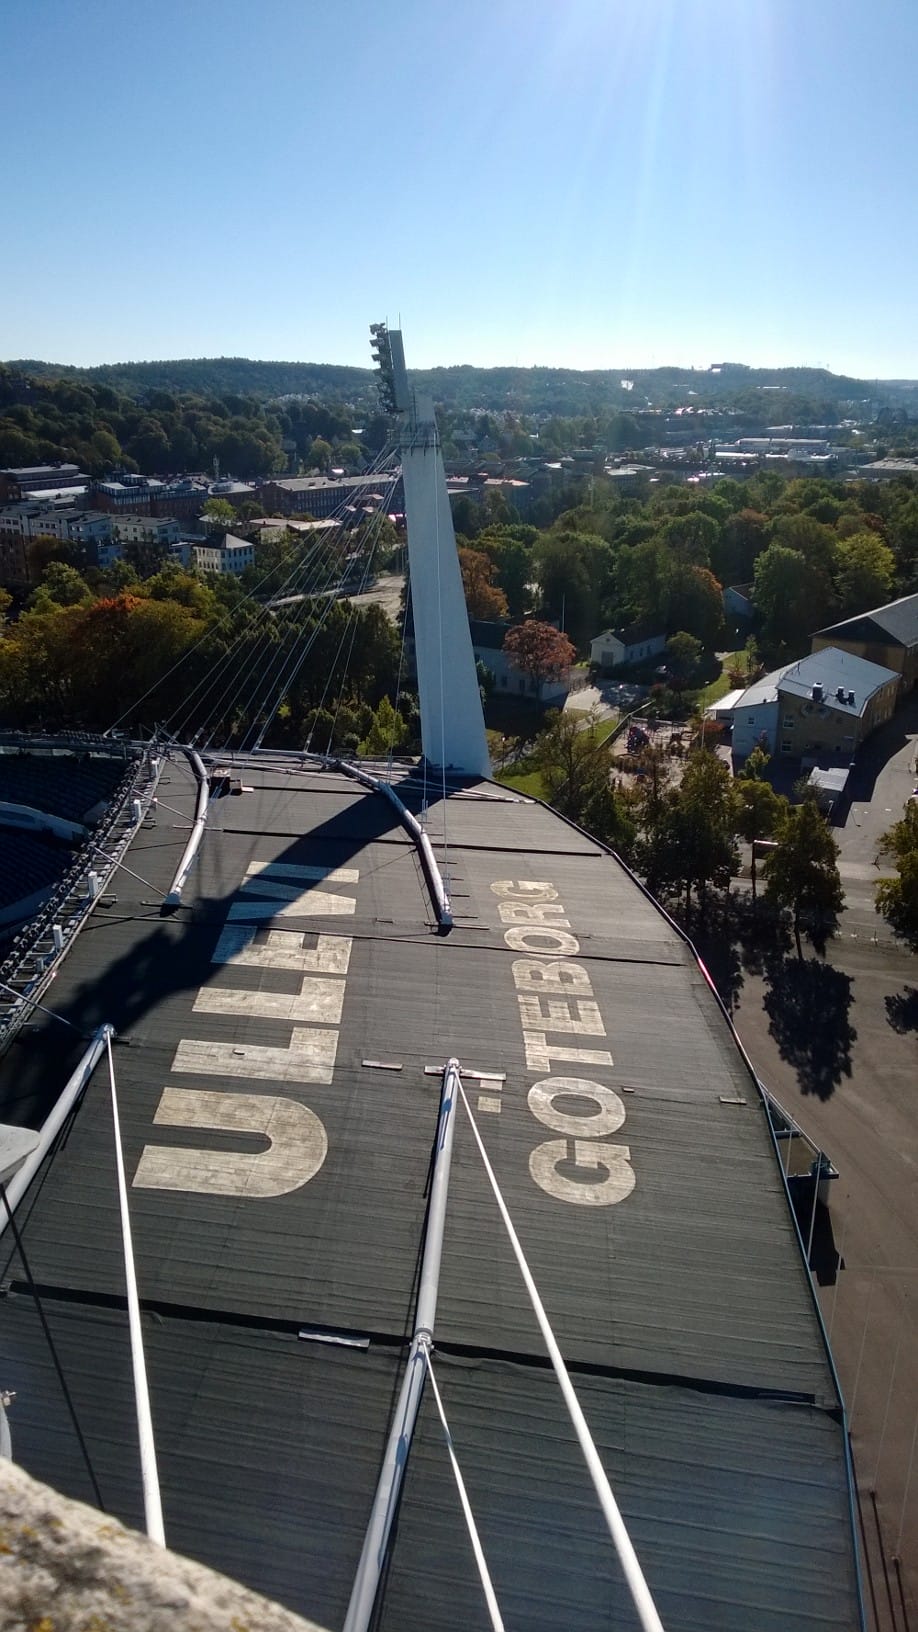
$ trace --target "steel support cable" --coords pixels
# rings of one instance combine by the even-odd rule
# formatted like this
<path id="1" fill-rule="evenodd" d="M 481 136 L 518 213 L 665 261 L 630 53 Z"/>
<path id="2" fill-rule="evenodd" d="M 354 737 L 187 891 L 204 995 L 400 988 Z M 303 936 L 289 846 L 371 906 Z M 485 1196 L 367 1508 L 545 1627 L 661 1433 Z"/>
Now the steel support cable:
<path id="1" fill-rule="evenodd" d="M 285 698 L 294 684 L 312 648 L 304 644 L 299 652 L 294 647 L 278 682 L 273 703 L 265 718 L 254 744 L 255 751 L 261 748 L 264 738 Z M 330 672 L 334 672 L 346 642 L 349 636 L 348 656 L 342 668 L 342 687 L 346 679 L 359 620 L 357 609 L 351 604 L 344 630 Z M 369 578 L 381 528 L 377 527 L 375 536 L 366 559 L 357 594 L 362 593 Z"/>
<path id="2" fill-rule="evenodd" d="M 266 700 L 272 693 L 273 675 L 270 670 L 267 675 L 262 672 L 256 674 L 244 703 L 243 714 L 254 708 L 258 718 Z M 292 622 L 287 626 L 278 644 L 278 650 L 275 656 L 274 673 L 278 672 L 279 665 L 285 663 L 291 651 L 296 650 L 297 640 L 302 636 L 302 626 Z M 336 602 L 330 597 L 326 597 L 324 607 L 318 617 L 310 624 L 308 636 L 306 640 L 304 657 L 312 650 L 322 632 Z M 301 610 L 312 618 L 314 614 L 314 602 Z M 248 730 L 244 729 L 239 750 L 243 751 Z"/>
<path id="3" fill-rule="evenodd" d="M 256 621 L 243 623 L 233 641 L 216 665 L 205 674 L 181 705 L 180 721 L 174 727 L 176 734 L 181 734 L 184 721 L 186 729 L 193 715 L 195 707 L 199 709 L 213 691 L 217 689 L 238 652 L 257 630 L 242 679 L 237 675 L 235 683 L 238 688 L 258 657 L 259 641 L 263 641 L 276 622 L 271 604 L 256 602 Z M 315 559 L 325 557 L 329 549 L 328 542 L 317 541 L 296 563 L 279 588 L 282 590 L 291 586 L 311 568 Z M 205 730 L 217 711 L 214 707 L 198 730 Z M 206 688 L 195 705 L 194 700 L 202 688 Z M 177 711 L 169 719 L 170 724 L 176 721 Z M 258 614 L 262 614 L 260 631 L 258 627 Z"/>
<path id="4" fill-rule="evenodd" d="M 663 1627 L 641 1567 L 573 1386 L 566 1366 L 481 1137 L 476 1121 L 460 1078 L 458 1087 L 486 1173 L 528 1293 L 595 1489 L 643 1632 L 663 1632 Z"/>
<path id="5" fill-rule="evenodd" d="M 243 626 L 231 648 L 214 671 L 203 679 L 194 692 L 199 692 L 203 683 L 207 687 L 197 706 L 218 689 L 221 679 L 244 643 L 250 639 L 251 649 L 233 680 L 234 689 L 229 702 L 219 690 L 217 701 L 197 728 L 199 736 L 219 720 L 221 714 L 235 705 L 248 677 L 258 668 L 264 654 L 274 644 L 269 637 L 276 628 L 276 601 L 281 591 L 299 591 L 304 597 L 316 599 L 329 592 L 335 579 L 340 575 L 340 559 L 334 542 L 318 543 L 296 562 L 270 604 L 258 607 L 264 614 L 260 629 L 252 640 L 253 629 L 251 624 Z M 190 719 L 191 712 L 186 705 L 184 718 Z"/>
<path id="6" fill-rule="evenodd" d="M 332 739 L 353 652 L 359 619 L 358 609 L 350 602 L 347 625 L 339 643 L 337 652 L 328 673 L 319 707 L 324 707 L 331 683 L 346 643 L 347 655 L 341 667 L 341 678 L 332 731 Z M 383 511 L 378 511 L 368 527 L 368 540 L 369 546 L 357 594 L 363 593 L 370 578 L 380 536 Z M 304 651 L 298 659 L 293 674 L 287 683 L 287 689 L 293 683 L 308 654 Z M 390 501 L 394 492 L 394 482 L 387 491 L 386 502 Z M 260 746 L 269 724 L 269 719 L 256 746 Z M 280 699 L 276 704 L 271 719 L 280 705 Z M 327 750 L 331 752 L 331 740 Z"/>
<path id="7" fill-rule="evenodd" d="M 165 1540 L 160 1491 L 152 1424 L 130 1219 L 110 1033 L 106 1035 L 119 1201 L 123 1246 L 136 1411 L 140 1452 L 146 1531 L 151 1540 L 164 1548 Z"/>
<path id="8" fill-rule="evenodd" d="M 298 648 L 299 632 L 296 625 L 292 625 L 283 650 L 278 652 L 273 667 L 265 677 L 257 713 L 248 732 L 255 732 L 263 713 L 267 710 L 270 714 L 261 736 L 253 746 L 258 747 L 270 722 L 282 702 L 283 698 L 306 659 L 335 604 L 340 604 L 335 597 L 329 595 L 324 613 L 310 634 L 310 639 L 302 649 Z M 339 654 L 347 635 L 353 612 L 339 642 Z M 373 524 L 377 538 L 381 525 L 381 513 L 378 513 Z M 361 589 L 367 578 L 368 563 L 365 563 Z M 375 552 L 375 540 L 371 554 Z"/>
<path id="9" fill-rule="evenodd" d="M 326 749 L 328 753 L 332 753 L 338 718 L 343 701 L 344 688 L 353 652 L 358 622 L 355 608 L 351 607 L 350 638 L 347 657 L 343 668 L 336 701 L 331 730 Z M 324 707 L 326 698 L 330 687 L 331 672 L 323 692 L 320 707 Z M 374 557 L 376 545 L 374 542 Z"/>
<path id="10" fill-rule="evenodd" d="M 77 1439 L 87 1470 L 98 1507 L 102 1512 L 106 1511 L 102 1495 L 76 1409 L 50 1328 L 19 1230 L 9 1200 L 5 1184 L 0 1180 L 0 1193 L 14 1241 L 51 1355 Z"/>
<path id="11" fill-rule="evenodd" d="M 504 1624 L 497 1601 L 481 1542 L 445 1413 L 433 1366 L 430 1348 L 426 1346 L 423 1351 L 427 1369 L 446 1442 L 447 1448 L 461 1503 L 492 1626 L 495 1632 L 504 1632 Z"/>
<path id="12" fill-rule="evenodd" d="M 230 619 L 241 603 L 230 609 L 215 624 L 208 626 L 191 646 L 161 675 L 125 710 L 110 725 L 104 735 L 113 731 L 134 712 L 178 669 L 194 654 L 214 630 Z M 368 485 L 372 485 L 370 479 L 377 473 L 384 460 L 390 459 L 398 450 L 396 444 L 387 443 L 367 473 Z M 245 592 L 243 599 L 255 601 L 258 591 L 271 575 L 270 569 L 256 583 L 251 590 Z M 344 509 L 343 501 L 338 508 Z"/>
<path id="13" fill-rule="evenodd" d="M 273 705 L 270 692 L 267 700 L 268 710 L 263 726 L 253 745 L 255 750 L 259 748 L 286 695 L 304 664 L 310 648 L 306 645 L 298 652 L 295 638 L 292 648 L 277 678 L 273 693 Z M 366 542 L 369 546 L 357 592 L 362 593 L 369 578 L 381 531 L 382 511 L 378 511 L 370 521 L 366 531 Z M 356 609 L 351 607 L 344 633 L 339 641 L 338 652 L 339 656 L 351 627 L 355 633 L 358 621 Z M 249 731 L 255 731 L 260 719 L 259 713 Z M 390 499 L 395 484 L 385 496 Z M 353 632 L 351 638 L 351 651 L 353 648 Z"/>
<path id="14" fill-rule="evenodd" d="M 329 593 L 333 580 L 340 575 L 340 558 L 335 539 L 318 543 L 296 564 L 280 588 L 290 590 L 307 583 L 307 574 L 312 568 L 314 581 L 307 587 L 297 590 L 306 597 L 315 600 Z M 275 606 L 269 605 L 263 608 L 267 616 L 260 635 L 261 645 L 256 641 L 241 674 L 236 679 L 236 692 L 228 704 L 222 696 L 199 728 L 199 734 L 207 730 L 209 725 L 218 723 L 222 708 L 237 706 L 242 687 L 253 671 L 258 672 L 262 652 L 272 644 L 267 638 L 270 631 L 276 628 Z M 282 635 L 282 641 L 289 637 L 289 629 Z M 210 686 L 207 693 L 214 689 Z"/>

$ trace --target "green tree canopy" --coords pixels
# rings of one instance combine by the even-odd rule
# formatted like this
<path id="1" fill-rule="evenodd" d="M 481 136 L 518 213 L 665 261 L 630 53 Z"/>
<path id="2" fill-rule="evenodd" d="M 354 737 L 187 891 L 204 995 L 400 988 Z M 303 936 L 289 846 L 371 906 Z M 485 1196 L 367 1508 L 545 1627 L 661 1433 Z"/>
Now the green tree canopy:
<path id="1" fill-rule="evenodd" d="M 834 921 L 845 902 L 837 863 L 838 847 L 813 798 L 808 796 L 800 805 L 788 808 L 781 816 L 776 829 L 777 847 L 765 860 L 765 893 L 768 900 L 791 911 L 798 956 L 802 957 L 800 930 L 804 916 L 815 917 L 823 923 Z"/>
<path id="2" fill-rule="evenodd" d="M 766 640 L 774 646 L 785 646 L 793 649 L 805 646 L 811 633 L 829 620 L 834 608 L 829 580 L 822 568 L 811 564 L 801 551 L 773 541 L 757 558 L 754 575 L 754 602 L 763 619 L 763 632 Z"/>
<path id="3" fill-rule="evenodd" d="M 895 558 L 892 551 L 876 532 L 864 529 L 839 542 L 836 589 L 840 610 L 844 616 L 869 610 L 886 602 L 890 596 L 895 574 Z"/>
<path id="4" fill-rule="evenodd" d="M 897 876 L 884 878 L 876 885 L 876 899 L 877 909 L 896 934 L 914 950 L 918 951 L 918 800 L 910 798 L 903 818 L 892 826 L 881 838 L 881 852 L 895 859 Z"/>

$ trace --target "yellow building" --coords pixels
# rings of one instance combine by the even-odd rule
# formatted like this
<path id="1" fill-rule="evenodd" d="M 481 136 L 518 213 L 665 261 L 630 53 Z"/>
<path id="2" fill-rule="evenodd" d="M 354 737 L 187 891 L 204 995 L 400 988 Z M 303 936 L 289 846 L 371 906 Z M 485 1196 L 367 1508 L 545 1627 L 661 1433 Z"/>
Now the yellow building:
<path id="1" fill-rule="evenodd" d="M 785 756 L 835 761 L 851 759 L 863 741 L 893 714 L 903 680 L 899 672 L 838 647 L 828 646 L 789 666 L 777 681 L 777 713 L 776 750 Z"/>
<path id="2" fill-rule="evenodd" d="M 911 689 L 918 681 L 918 594 L 913 594 L 816 632 L 812 638 L 811 648 L 813 653 L 830 647 L 843 649 L 882 667 L 894 671 L 902 677 L 902 690 Z"/>

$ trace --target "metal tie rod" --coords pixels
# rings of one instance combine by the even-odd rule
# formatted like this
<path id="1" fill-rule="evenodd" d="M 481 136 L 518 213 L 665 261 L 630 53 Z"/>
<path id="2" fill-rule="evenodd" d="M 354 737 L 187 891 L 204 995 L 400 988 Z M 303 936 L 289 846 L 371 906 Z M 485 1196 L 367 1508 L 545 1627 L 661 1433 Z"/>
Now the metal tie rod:
<path id="1" fill-rule="evenodd" d="M 407 1363 L 385 1452 L 344 1625 L 344 1632 L 368 1632 L 387 1552 L 389 1537 L 398 1508 L 404 1475 L 427 1374 L 426 1354 L 432 1343 L 437 1302 L 456 1105 L 460 1076 L 459 1062 L 451 1057 L 443 1073 L 432 1182 L 414 1329 Z"/>

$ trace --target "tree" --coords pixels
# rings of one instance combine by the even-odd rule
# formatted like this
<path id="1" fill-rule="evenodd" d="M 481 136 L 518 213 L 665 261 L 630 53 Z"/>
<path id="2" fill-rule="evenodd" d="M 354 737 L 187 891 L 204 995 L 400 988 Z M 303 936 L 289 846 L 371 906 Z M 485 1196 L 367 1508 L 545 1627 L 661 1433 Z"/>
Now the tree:
<path id="1" fill-rule="evenodd" d="M 570 640 L 551 625 L 535 620 L 529 620 L 508 630 L 502 647 L 514 664 L 532 682 L 537 694 L 545 680 L 557 679 L 569 669 L 576 655 L 575 649 Z"/>
<path id="2" fill-rule="evenodd" d="M 217 497 L 211 497 L 204 504 L 202 508 L 202 515 L 206 521 L 208 528 L 212 527 L 214 531 L 226 530 L 237 522 L 236 510 L 228 500 Z"/>
<path id="3" fill-rule="evenodd" d="M 878 910 L 896 934 L 914 950 L 918 952 L 918 800 L 911 799 L 907 804 L 904 817 L 896 823 L 881 837 L 880 852 L 895 858 L 898 876 L 881 879 L 876 887 L 876 902 Z"/>
<path id="4" fill-rule="evenodd" d="M 495 621 L 505 618 L 508 612 L 507 599 L 503 592 L 492 584 L 495 568 L 487 554 L 459 546 L 458 554 L 463 585 L 469 618 Z"/>
<path id="5" fill-rule="evenodd" d="M 375 756 L 397 753 L 407 740 L 409 733 L 408 725 L 387 697 L 383 697 L 374 713 L 372 723 L 366 737 L 360 744 L 359 751 L 362 755 Z"/>
<path id="6" fill-rule="evenodd" d="M 768 782 L 761 777 L 755 767 L 751 773 L 738 776 L 735 783 L 737 803 L 737 832 L 752 847 L 751 878 L 753 905 L 757 900 L 757 865 L 756 842 L 772 838 L 786 806 L 786 801 L 778 795 Z M 749 762 L 758 756 L 760 761 L 767 762 L 768 756 L 756 747 L 747 761 L 743 771 L 748 771 Z"/>
<path id="7" fill-rule="evenodd" d="M 700 749 L 689 756 L 681 787 L 672 789 L 656 800 L 645 831 L 640 860 L 649 888 L 655 893 L 684 893 L 686 914 L 690 907 L 692 888 L 696 891 L 703 916 L 709 883 L 725 889 L 738 866 L 735 842 L 736 810 L 732 779 L 726 765 L 716 755 Z"/>
<path id="8" fill-rule="evenodd" d="M 838 549 L 839 567 L 836 582 L 836 589 L 842 615 L 855 614 L 883 604 L 889 597 L 895 577 L 895 558 L 892 551 L 877 533 L 864 529 L 839 542 Z"/>
<path id="9" fill-rule="evenodd" d="M 800 805 L 788 808 L 779 819 L 776 830 L 777 848 L 767 857 L 764 865 L 766 898 L 775 904 L 791 910 L 798 957 L 802 959 L 800 928 L 803 915 L 815 915 L 824 920 L 834 920 L 843 907 L 844 897 L 837 864 L 838 846 L 824 820 L 813 797 L 807 797 Z"/>
<path id="10" fill-rule="evenodd" d="M 707 650 L 713 650 L 722 634 L 724 625 L 722 587 L 708 569 L 678 562 L 671 572 L 665 591 L 663 614 L 666 626 L 695 636 Z"/>
<path id="11" fill-rule="evenodd" d="M 562 529 L 541 538 L 534 551 L 534 563 L 541 592 L 541 607 L 544 614 L 561 622 L 576 644 L 583 645 L 601 628 L 602 605 L 608 599 L 613 583 L 614 554 L 606 541 L 597 535 Z"/>
<path id="12" fill-rule="evenodd" d="M 765 638 L 775 644 L 798 648 L 804 644 L 813 630 L 825 624 L 834 609 L 829 579 L 821 568 L 811 565 L 801 551 L 773 541 L 759 556 L 755 565 L 753 599 L 763 618 Z"/>
<path id="13" fill-rule="evenodd" d="M 598 735 L 598 720 L 591 714 L 586 725 L 574 714 L 552 710 L 547 716 L 545 728 L 536 739 L 535 754 L 552 806 L 621 854 L 628 856 L 632 851 L 636 834 L 636 824 L 629 798 L 611 784 L 609 751 L 606 739 Z"/>
<path id="14" fill-rule="evenodd" d="M 712 549 L 711 566 L 720 580 L 726 585 L 746 583 L 751 579 L 756 559 L 766 545 L 767 518 L 760 512 L 743 507 L 726 522 L 716 548 Z"/>
<path id="15" fill-rule="evenodd" d="M 668 638 L 666 645 L 666 664 L 672 678 L 674 688 L 679 689 L 688 684 L 697 672 L 703 651 L 702 642 L 692 635 L 681 630 Z"/>
<path id="16" fill-rule="evenodd" d="M 481 533 L 476 540 L 476 548 L 486 553 L 494 564 L 496 585 L 506 595 L 509 614 L 514 617 L 521 617 L 528 611 L 530 602 L 530 582 L 533 572 L 533 545 L 538 536 L 537 529 L 521 525 L 508 527 L 490 527 Z"/>
<path id="17" fill-rule="evenodd" d="M 46 610 L 54 606 L 64 607 L 75 606 L 91 599 L 91 593 L 83 577 L 73 566 L 61 561 L 51 561 L 44 573 L 41 583 L 29 599 L 29 607 Z"/>
<path id="18" fill-rule="evenodd" d="M 306 458 L 307 469 L 313 469 L 326 473 L 331 467 L 333 454 L 333 450 L 329 442 L 323 438 L 316 437 L 309 448 Z"/>

